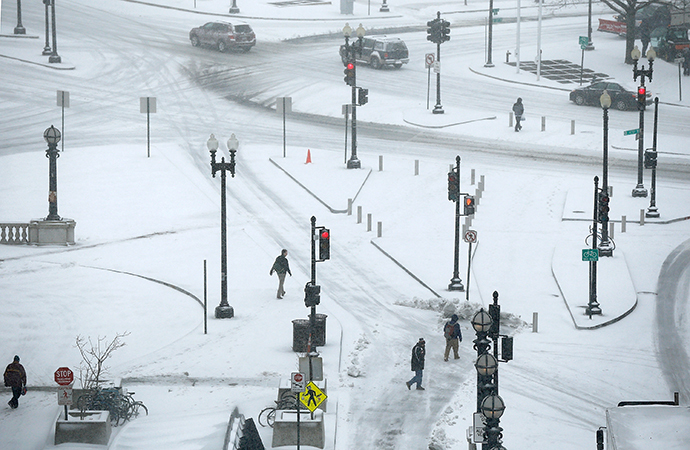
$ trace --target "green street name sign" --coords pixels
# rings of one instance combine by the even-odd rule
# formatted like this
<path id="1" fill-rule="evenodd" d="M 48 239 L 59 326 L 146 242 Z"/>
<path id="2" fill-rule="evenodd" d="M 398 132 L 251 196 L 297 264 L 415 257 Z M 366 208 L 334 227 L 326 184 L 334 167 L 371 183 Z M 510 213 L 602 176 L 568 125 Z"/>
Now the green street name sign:
<path id="1" fill-rule="evenodd" d="M 639 128 L 637 129 L 628 130 L 624 131 L 624 136 L 636 134 L 639 134 L 640 130 Z"/>
<path id="2" fill-rule="evenodd" d="M 579 36 L 579 46 L 580 44 L 581 48 L 585 48 L 588 44 L 589 42 L 589 38 L 586 36 Z"/>
<path id="3" fill-rule="evenodd" d="M 599 250 L 597 249 L 582 249 L 582 261 L 588 262 L 593 261 L 598 261 L 599 259 Z"/>

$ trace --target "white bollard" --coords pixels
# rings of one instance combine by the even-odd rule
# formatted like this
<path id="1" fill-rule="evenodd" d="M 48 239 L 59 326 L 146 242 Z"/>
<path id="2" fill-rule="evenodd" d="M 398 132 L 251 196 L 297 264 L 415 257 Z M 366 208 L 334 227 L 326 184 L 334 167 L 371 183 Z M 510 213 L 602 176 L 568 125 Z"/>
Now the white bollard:
<path id="1" fill-rule="evenodd" d="M 541 118 L 541 131 L 544 132 L 546 128 L 546 118 L 547 117 L 543 116 Z"/>
<path id="2" fill-rule="evenodd" d="M 574 135 L 575 133 L 575 120 L 571 120 L 571 133 L 569 134 Z"/>
<path id="3" fill-rule="evenodd" d="M 626 232 L 627 222 L 627 218 L 624 214 L 622 217 L 621 215 L 621 233 L 625 233 Z"/>
<path id="4" fill-rule="evenodd" d="M 475 169 L 471 169 L 471 185 L 474 185 L 475 183 Z"/>
<path id="5" fill-rule="evenodd" d="M 382 222 L 378 221 L 380 222 L 377 222 L 377 237 L 382 237 Z"/>
<path id="6" fill-rule="evenodd" d="M 383 155 L 379 155 L 379 171 L 383 171 Z"/>
<path id="7" fill-rule="evenodd" d="M 357 209 L 357 224 L 363 223 L 362 222 L 362 206 L 358 206 Z"/>
<path id="8" fill-rule="evenodd" d="M 369 213 L 367 215 L 367 232 L 373 231 L 372 230 L 372 215 L 373 214 Z"/>
<path id="9" fill-rule="evenodd" d="M 640 226 L 644 226 L 645 222 L 645 211 L 644 209 L 640 209 Z"/>
<path id="10" fill-rule="evenodd" d="M 615 226 L 614 222 L 609 222 L 610 226 L 609 235 L 611 239 L 614 239 L 614 234 Z"/>
<path id="11" fill-rule="evenodd" d="M 348 197 L 347 215 L 352 215 L 352 213 L 353 199 L 349 198 Z"/>
<path id="12" fill-rule="evenodd" d="M 533 312 L 533 317 L 532 332 L 537 333 L 538 331 L 538 314 L 537 312 Z"/>
<path id="13" fill-rule="evenodd" d="M 510 112 L 509 115 L 509 125 L 508 125 L 511 129 L 513 126 L 513 112 Z"/>
<path id="14" fill-rule="evenodd" d="M 415 171 L 414 175 L 417 176 L 419 175 L 419 160 L 415 160 Z"/>

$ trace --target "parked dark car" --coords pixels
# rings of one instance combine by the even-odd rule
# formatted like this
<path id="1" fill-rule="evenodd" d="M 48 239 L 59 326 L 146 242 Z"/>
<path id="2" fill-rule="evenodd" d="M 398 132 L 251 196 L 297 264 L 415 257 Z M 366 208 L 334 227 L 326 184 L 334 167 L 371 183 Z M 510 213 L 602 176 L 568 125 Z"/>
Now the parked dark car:
<path id="1" fill-rule="evenodd" d="M 409 63 L 409 53 L 406 44 L 400 39 L 395 37 L 379 36 L 372 36 L 370 37 L 364 37 L 362 41 L 362 52 L 356 54 L 356 61 L 359 63 L 369 64 L 375 69 L 379 69 L 392 66 L 398 69 L 404 64 Z M 340 45 L 340 52 L 341 60 L 345 66 L 347 63 L 347 53 L 344 45 Z M 357 41 L 354 39 L 355 46 Z"/>
<path id="2" fill-rule="evenodd" d="M 209 22 L 200 27 L 193 28 L 189 34 L 191 44 L 196 47 L 202 45 L 216 47 L 220 52 L 235 49 L 247 52 L 256 44 L 256 36 L 250 25 L 246 24 L 233 24 L 226 22 Z"/>
<path id="3" fill-rule="evenodd" d="M 658 56 L 666 61 L 673 62 L 676 57 L 682 56 L 684 50 L 690 48 L 690 40 L 688 36 L 688 28 L 684 26 L 680 27 L 660 27 L 653 30 L 651 34 L 651 44 L 654 48 Z"/>
<path id="4" fill-rule="evenodd" d="M 600 97 L 606 89 L 611 98 L 611 103 L 612 107 L 622 111 L 627 110 L 637 110 L 637 91 L 632 91 L 617 83 L 608 81 L 597 81 L 588 86 L 576 89 L 570 92 L 569 99 L 579 105 L 593 105 L 600 106 Z M 646 104 L 651 103 L 651 94 L 648 90 L 646 93 Z"/>

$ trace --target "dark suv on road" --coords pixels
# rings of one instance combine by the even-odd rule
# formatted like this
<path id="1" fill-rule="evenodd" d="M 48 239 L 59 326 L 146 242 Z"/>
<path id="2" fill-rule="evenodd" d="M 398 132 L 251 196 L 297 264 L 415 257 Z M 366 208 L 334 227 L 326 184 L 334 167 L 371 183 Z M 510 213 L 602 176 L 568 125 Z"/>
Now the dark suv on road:
<path id="1" fill-rule="evenodd" d="M 362 52 L 356 54 L 356 62 L 361 63 L 370 64 L 373 68 L 378 69 L 389 66 L 394 66 L 397 70 L 410 61 L 407 45 L 401 39 L 393 37 L 379 36 L 362 38 Z M 345 66 L 347 63 L 347 52 L 345 46 L 341 44 L 340 51 L 341 60 Z M 354 40 L 355 46 L 358 41 Z"/>
<path id="2" fill-rule="evenodd" d="M 207 45 L 217 48 L 221 53 L 231 49 L 236 49 L 247 52 L 256 44 L 256 39 L 255 34 L 251 27 L 247 24 L 233 24 L 226 22 L 209 22 L 200 27 L 193 28 L 188 35 L 193 46 Z"/>

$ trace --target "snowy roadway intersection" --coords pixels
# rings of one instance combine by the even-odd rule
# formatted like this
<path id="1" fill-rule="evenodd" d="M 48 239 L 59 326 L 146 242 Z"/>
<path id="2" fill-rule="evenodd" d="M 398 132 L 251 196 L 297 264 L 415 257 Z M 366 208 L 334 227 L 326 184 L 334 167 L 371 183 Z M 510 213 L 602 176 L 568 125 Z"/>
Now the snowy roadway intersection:
<path id="1" fill-rule="evenodd" d="M 687 406 L 687 380 L 659 359 L 667 350 L 655 322 L 656 281 L 665 258 L 688 237 L 686 221 L 616 230 L 617 258 L 624 257 L 638 305 L 623 321 L 597 330 L 576 331 L 571 317 L 587 302 L 576 295 L 569 311 L 552 275 L 555 250 L 571 246 L 579 251 L 589 223 L 563 220 L 568 205 L 590 205 L 592 177 L 600 174 L 601 110 L 571 105 L 564 90 L 539 88 L 532 76 L 498 64 L 493 74 L 512 83 L 474 74 L 483 64 L 482 47 L 458 44 L 483 40 L 483 26 L 457 28 L 444 49 L 446 121 L 497 118 L 439 130 L 403 124 L 424 117 L 424 100 L 417 87 L 426 83 L 426 70 L 416 61 L 398 71 L 359 70 L 358 77 L 370 87 L 370 103 L 358 110 L 360 120 L 391 126 L 361 125 L 359 150 L 363 171 L 344 170 L 340 104 L 348 98 L 339 60 L 322 57 L 337 49 L 342 19 L 333 4 L 326 20 L 315 22 L 251 20 L 261 42 L 246 56 L 190 47 L 186 33 L 208 17 L 126 2 L 96 5 L 78 0 L 62 0 L 60 53 L 73 70 L 58 71 L 6 58 L 0 59 L 7 98 L 1 108 L 0 221 L 24 221 L 44 215 L 47 167 L 41 132 L 61 118 L 54 106 L 56 89 L 71 91 L 72 104 L 66 112 L 65 149 L 59 160 L 60 215 L 77 220 L 77 245 L 69 248 L 0 247 L 0 289 L 5 307 L 0 323 L 4 360 L 20 354 L 29 374 L 29 393 L 17 411 L 1 410 L 0 448 L 51 449 L 54 418 L 58 415 L 51 373 L 59 366 L 79 366 L 74 337 L 132 332 L 113 359 L 110 371 L 148 405 L 151 414 L 117 430 L 110 449 L 219 448 L 233 406 L 250 418 L 274 401 L 279 380 L 296 369 L 291 320 L 306 317 L 302 289 L 309 275 L 309 218 L 313 215 L 332 232 L 332 259 L 317 266 L 323 299 L 318 311 L 328 315 L 327 344 L 322 350 L 328 382 L 328 449 L 465 449 L 465 433 L 477 400 L 469 317 L 498 291 L 506 321 L 501 330 L 515 336 L 515 360 L 501 366 L 501 395 L 508 406 L 501 423 L 506 448 L 582 449 L 594 444 L 594 430 L 604 424 L 604 410 L 623 400 L 668 400 L 676 389 Z M 237 177 L 228 180 L 229 271 L 230 301 L 238 315 L 230 321 L 210 320 L 208 336 L 203 334 L 202 310 L 194 298 L 123 272 L 172 283 L 202 299 L 202 263 L 208 261 L 210 307 L 219 299 L 219 180 L 211 178 L 206 141 L 213 132 L 223 145 L 232 132 L 240 139 Z M 446 199 L 446 171 L 458 153 L 462 156 L 462 186 L 469 186 L 471 168 L 487 180 L 473 225 L 478 232 L 469 303 L 445 290 L 452 272 L 453 207 Z M 665 122 L 660 134 L 659 205 L 663 220 L 687 216 L 687 101 L 663 110 L 678 126 Z M 627 199 L 635 173 L 635 142 L 623 138 L 622 131 L 635 126 L 637 114 L 611 111 L 612 216 L 634 218 L 647 201 Z M 573 61 L 580 53 L 564 46 L 582 33 L 584 16 L 545 20 L 545 51 Z M 269 161 L 271 157 L 336 209 L 343 209 L 372 171 L 355 204 L 384 224 L 379 239 L 351 216 L 331 213 Z M 598 34 L 587 64 L 627 81 L 631 68 L 619 62 L 623 40 Z M 444 364 L 441 326 L 453 306 L 462 312 L 462 359 Z M 423 24 L 437 5 L 402 2 L 395 17 L 362 17 L 368 26 Z M 410 347 L 423 335 L 429 343 L 424 392 L 407 392 Z M 293 97 L 296 111 L 322 116 L 318 123 L 303 115 L 288 122 L 287 158 L 282 158 L 282 121 L 270 109 L 256 108 L 286 94 Z M 267 276 L 272 261 L 282 247 L 289 248 L 293 274 L 284 300 L 275 299 L 275 279 Z M 138 111 L 138 96 L 157 96 L 159 109 L 153 118 L 152 157 L 146 158 L 144 117 Z M 654 90 L 671 101 L 677 93 L 673 65 L 655 64 Z M 507 127 L 507 111 L 518 94 L 527 99 L 528 119 L 519 135 Z M 312 72 L 300 67 L 294 77 L 273 60 L 320 51 Z M 687 289 L 676 294 L 675 324 L 680 340 L 687 343 Z M 0 54 L 16 55 L 42 46 L 41 37 L 32 41 L 0 38 Z M 37 36 L 42 31 L 43 5 L 24 4 L 24 25 Z M 401 34 L 417 57 L 429 49 L 422 30 Z M 497 50 L 514 46 L 514 23 L 495 28 Z M 371 244 L 372 240 L 444 298 L 439 298 L 400 269 Z M 315 42 L 281 43 L 280 38 L 326 32 L 334 33 Z M 13 29 L 14 6 L 2 3 L 2 32 Z M 276 9 L 265 3 L 239 4 L 246 16 Z M 525 22 L 522 34 L 532 43 L 537 23 Z M 568 281 L 576 287 L 585 283 L 579 266 Z M 539 312 L 539 333 L 530 333 L 532 312 Z M 202 7 L 224 12 L 228 5 L 209 1 Z M 547 132 L 538 132 L 539 115 L 548 115 Z M 270 429 L 261 429 L 264 445 L 270 445 Z M 577 120 L 577 134 L 570 136 L 570 118 Z M 218 79 L 234 82 L 214 86 L 204 82 Z M 378 172 L 378 155 L 383 155 L 385 171 Z M 472 94 L 451 87 L 473 85 Z M 249 103 L 227 101 L 245 94 Z M 414 160 L 420 160 L 420 175 L 414 176 Z M 309 148 L 314 163 L 303 164 Z M 301 9 L 306 17 L 322 10 Z M 609 299 L 599 297 L 605 314 Z"/>

